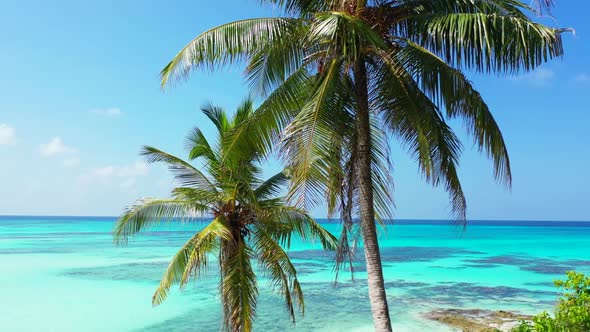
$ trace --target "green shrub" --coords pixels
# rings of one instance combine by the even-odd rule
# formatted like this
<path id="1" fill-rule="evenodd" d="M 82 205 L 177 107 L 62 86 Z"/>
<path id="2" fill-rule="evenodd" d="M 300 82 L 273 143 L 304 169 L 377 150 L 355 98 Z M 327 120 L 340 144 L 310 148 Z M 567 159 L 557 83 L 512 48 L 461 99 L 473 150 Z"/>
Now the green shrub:
<path id="1" fill-rule="evenodd" d="M 548 312 L 544 312 L 534 318 L 532 324 L 525 322 L 512 330 L 514 332 L 586 332 L 590 331 L 590 277 L 587 277 L 583 274 L 572 271 L 567 273 L 567 280 L 558 280 L 554 282 L 556 287 L 561 290 L 562 296 L 558 301 L 553 318 Z"/>

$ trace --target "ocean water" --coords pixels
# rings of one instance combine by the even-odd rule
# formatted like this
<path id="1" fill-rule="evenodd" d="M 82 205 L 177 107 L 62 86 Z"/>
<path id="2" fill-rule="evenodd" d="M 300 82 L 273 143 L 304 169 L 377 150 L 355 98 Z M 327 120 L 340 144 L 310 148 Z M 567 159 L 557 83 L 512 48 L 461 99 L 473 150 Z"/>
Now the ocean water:
<path id="1" fill-rule="evenodd" d="M 59 217 L 0 217 L 0 331 L 154 331 L 219 331 L 221 314 L 217 294 L 217 278 L 213 269 L 205 278 L 192 283 L 184 291 L 174 290 L 164 304 L 155 308 L 151 307 L 151 296 L 168 261 L 178 248 L 200 225 L 163 229 L 132 239 L 127 247 L 114 247 L 111 234 L 115 218 Z M 422 315 L 430 310 L 442 308 L 478 308 L 510 310 L 533 314 L 543 310 L 551 310 L 557 295 L 551 282 L 573 268 L 586 273 L 590 272 L 590 223 L 562 222 L 471 222 L 465 231 L 446 222 L 426 221 L 399 221 L 380 230 L 380 241 L 389 302 L 395 331 L 450 331 L 445 326 L 423 319 Z M 372 331 L 372 326 L 364 271 L 362 267 L 362 251 L 358 252 L 358 268 L 353 281 L 348 273 L 342 272 L 338 284 L 334 283 L 331 255 L 320 250 L 318 244 L 296 241 L 289 252 L 297 268 L 305 296 L 305 315 L 299 316 L 295 326 L 289 321 L 281 299 L 272 292 L 264 279 L 259 279 L 260 292 L 255 331 Z M 337 234 L 339 225 L 326 223 L 327 228 Z"/>

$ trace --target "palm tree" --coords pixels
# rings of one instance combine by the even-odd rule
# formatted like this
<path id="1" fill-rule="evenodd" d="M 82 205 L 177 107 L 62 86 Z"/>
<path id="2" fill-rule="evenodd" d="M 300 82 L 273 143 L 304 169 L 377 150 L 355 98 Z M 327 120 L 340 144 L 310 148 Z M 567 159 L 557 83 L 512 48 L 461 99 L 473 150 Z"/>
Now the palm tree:
<path id="1" fill-rule="evenodd" d="M 561 34 L 568 29 L 551 28 L 535 22 L 529 17 L 535 14 L 548 13 L 552 0 L 538 0 L 533 7 L 516 0 L 267 0 L 282 7 L 287 15 L 283 17 L 247 19 L 222 25 L 201 34 L 180 51 L 161 72 L 163 87 L 173 80 L 185 78 L 193 69 L 203 67 L 214 68 L 233 63 L 247 63 L 245 74 L 253 91 L 267 98 L 247 125 L 228 136 L 229 143 L 245 146 L 261 143 L 260 149 L 269 149 L 279 138 L 292 175 L 291 197 L 299 203 L 314 204 L 327 197 L 330 212 L 339 212 L 344 220 L 342 243 L 346 245 L 352 217 L 359 216 L 367 269 L 370 300 L 376 331 L 391 331 L 375 221 L 391 217 L 392 201 L 387 166 L 390 158 L 387 142 L 390 135 L 404 143 L 417 162 L 426 180 L 436 186 L 442 185 L 450 194 L 451 208 L 456 219 L 464 223 L 466 219 L 466 202 L 457 173 L 457 164 L 463 147 L 446 120 L 461 118 L 478 147 L 492 159 L 495 178 L 508 187 L 511 183 L 510 161 L 502 134 L 487 105 L 462 70 L 506 74 L 533 70 L 548 60 L 563 55 Z M 253 143 L 239 138 L 254 131 L 265 139 Z M 342 259 L 350 255 L 350 247 L 343 245 L 337 257 Z"/>
<path id="2" fill-rule="evenodd" d="M 152 299 L 154 306 L 165 300 L 172 285 L 178 283 L 182 289 L 191 278 L 198 278 L 214 254 L 218 257 L 221 296 L 225 329 L 231 331 L 251 331 L 256 310 L 256 301 L 258 293 L 255 270 L 251 260 L 256 260 L 263 275 L 268 277 L 277 292 L 284 297 L 290 317 L 295 321 L 295 305 L 304 310 L 303 294 L 295 269 L 283 247 L 288 246 L 294 233 L 304 239 L 319 239 L 324 247 L 332 249 L 337 245 L 337 240 L 302 210 L 285 204 L 284 199 L 278 195 L 287 178 L 282 171 L 264 181 L 260 178 L 261 170 L 256 161 L 263 157 L 256 149 L 231 149 L 223 143 L 226 134 L 248 120 L 252 114 L 252 101 L 248 99 L 238 109 L 232 119 L 221 108 L 209 105 L 203 109 L 204 114 L 214 123 L 218 131 L 218 143 L 213 147 L 197 127 L 187 137 L 189 160 L 201 163 L 205 172 L 198 169 L 188 162 L 155 148 L 147 146 L 141 152 L 149 162 L 164 162 L 175 175 L 175 179 L 181 186 L 174 189 L 169 199 L 144 199 L 126 210 L 115 225 L 114 236 L 116 243 L 126 244 L 128 238 L 159 223 L 177 223 L 196 222 L 205 215 L 212 216 L 213 220 L 188 240 L 172 259 Z M 250 135 L 249 140 L 256 139 Z"/>

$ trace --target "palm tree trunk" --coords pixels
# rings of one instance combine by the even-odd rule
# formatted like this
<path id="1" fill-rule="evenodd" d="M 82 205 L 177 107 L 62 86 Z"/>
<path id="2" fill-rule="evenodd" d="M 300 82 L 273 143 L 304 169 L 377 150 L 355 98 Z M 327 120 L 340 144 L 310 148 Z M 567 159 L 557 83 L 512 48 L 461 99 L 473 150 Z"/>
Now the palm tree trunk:
<path id="1" fill-rule="evenodd" d="M 221 265 L 221 281 L 223 284 L 223 279 L 228 272 L 228 262 L 238 254 L 238 248 L 239 244 L 242 240 L 240 229 L 230 222 L 230 226 L 232 235 L 232 240 L 222 240 L 222 245 L 223 257 L 220 261 Z M 240 308 L 232 307 L 230 303 L 233 303 L 222 290 L 222 302 L 224 318 L 224 330 L 230 332 L 239 332 L 244 330 L 240 320 L 235 319 L 236 312 L 239 312 Z"/>
<path id="2" fill-rule="evenodd" d="M 370 118 L 368 100 L 367 72 L 363 59 L 357 61 L 354 68 L 355 84 L 355 92 L 357 99 L 357 133 L 358 165 L 357 169 L 360 193 L 359 197 L 360 217 L 360 222 L 367 269 L 369 295 L 375 330 L 379 332 L 392 331 L 382 269 L 381 260 L 374 215 L 372 171 Z"/>

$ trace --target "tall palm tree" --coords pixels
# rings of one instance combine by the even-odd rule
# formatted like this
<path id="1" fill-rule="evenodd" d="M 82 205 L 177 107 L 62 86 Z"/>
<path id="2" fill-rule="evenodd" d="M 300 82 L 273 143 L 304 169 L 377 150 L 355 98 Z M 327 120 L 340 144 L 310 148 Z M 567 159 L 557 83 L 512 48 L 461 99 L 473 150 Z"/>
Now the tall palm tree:
<path id="1" fill-rule="evenodd" d="M 274 287 L 285 300 L 287 309 L 291 317 L 295 322 L 295 305 L 304 310 L 303 295 L 295 269 L 283 247 L 288 246 L 292 235 L 296 234 L 304 239 L 319 239 L 325 248 L 334 249 L 337 243 L 336 239 L 302 210 L 288 205 L 279 194 L 287 178 L 282 172 L 264 180 L 260 178 L 261 170 L 256 161 L 263 157 L 256 149 L 232 149 L 225 144 L 224 135 L 248 120 L 252 114 L 252 100 L 246 100 L 231 119 L 221 108 L 209 105 L 203 109 L 204 114 L 214 123 L 218 131 L 218 145 L 211 145 L 200 130 L 196 127 L 187 138 L 189 160 L 201 163 L 203 171 L 193 166 L 189 162 L 147 145 L 141 152 L 149 162 L 164 162 L 175 175 L 175 179 L 181 186 L 174 189 L 168 199 L 145 199 L 128 208 L 116 223 L 114 233 L 115 242 L 125 244 L 128 238 L 159 223 L 178 223 L 195 222 L 204 216 L 212 216 L 213 220 L 189 239 L 172 259 L 153 297 L 153 304 L 157 305 L 166 299 L 171 286 L 176 283 L 184 287 L 191 278 L 197 278 L 215 254 L 218 259 L 221 297 L 225 329 L 231 331 L 251 331 L 256 310 L 256 301 L 258 293 L 255 270 L 251 260 L 256 260 L 263 275 L 268 277 Z M 250 135 L 249 140 L 256 139 Z"/>
<path id="2" fill-rule="evenodd" d="M 339 211 L 346 226 L 342 237 L 345 244 L 352 217 L 359 216 L 367 269 L 370 300 L 376 331 L 390 331 L 391 327 L 380 257 L 375 220 L 391 217 L 391 183 L 387 175 L 387 136 L 391 135 L 404 143 L 417 162 L 426 180 L 436 186 L 441 185 L 450 193 L 452 211 L 457 220 L 466 221 L 466 202 L 457 173 L 457 163 L 463 146 L 446 121 L 450 119 L 461 118 L 475 142 L 493 161 L 495 177 L 508 187 L 511 183 L 510 161 L 502 134 L 487 105 L 462 70 L 506 74 L 533 70 L 549 59 L 563 55 L 561 34 L 568 30 L 547 27 L 530 19 L 535 14 L 548 13 L 552 0 L 538 0 L 533 7 L 516 0 L 267 0 L 282 7 L 286 13 L 285 17 L 247 19 L 222 25 L 201 34 L 180 51 L 161 72 L 163 87 L 173 80 L 186 77 L 194 68 L 207 67 L 213 68 L 233 63 L 247 63 L 245 74 L 252 90 L 267 98 L 248 125 L 228 136 L 230 144 L 245 145 L 262 143 L 260 149 L 269 149 L 279 137 L 292 175 L 291 197 L 312 205 L 327 197 L 331 212 Z M 238 138 L 251 130 L 265 138 L 252 143 Z M 340 259 L 347 256 L 348 247 L 341 245 Z"/>

